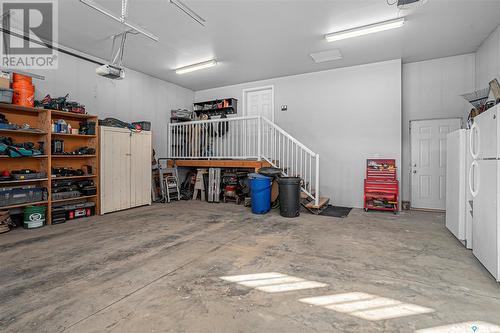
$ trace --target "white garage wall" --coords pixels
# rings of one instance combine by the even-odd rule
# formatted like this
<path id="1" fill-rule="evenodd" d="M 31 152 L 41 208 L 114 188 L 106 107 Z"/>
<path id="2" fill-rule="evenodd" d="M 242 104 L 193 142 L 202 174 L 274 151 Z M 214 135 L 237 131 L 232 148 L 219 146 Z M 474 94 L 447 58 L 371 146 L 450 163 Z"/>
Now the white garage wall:
<path id="1" fill-rule="evenodd" d="M 476 85 L 478 89 L 488 87 L 489 82 L 495 78 L 500 79 L 500 25 L 482 44 L 476 53 Z"/>
<path id="2" fill-rule="evenodd" d="M 166 156 L 167 150 L 167 124 L 170 119 L 170 109 L 187 108 L 192 108 L 194 92 L 190 90 L 130 69 L 126 69 L 126 76 L 124 80 L 112 80 L 97 76 L 95 72 L 96 64 L 61 53 L 59 53 L 59 68 L 55 70 L 46 70 L 32 71 L 45 76 L 45 80 L 35 80 L 36 92 L 36 98 L 41 100 L 47 93 L 54 97 L 62 96 L 69 92 L 69 99 L 77 101 L 85 105 L 89 113 L 98 115 L 100 119 L 107 117 L 117 118 L 128 122 L 144 120 L 152 122 L 153 144 L 158 156 Z"/>
<path id="3" fill-rule="evenodd" d="M 403 200 L 410 200 L 410 168 L 411 164 L 410 155 L 410 141 L 409 124 L 411 120 L 461 117 L 465 122 L 471 107 L 460 95 L 475 90 L 475 54 L 470 54 L 404 64 L 402 73 L 403 83 L 403 118 L 402 127 L 403 136 L 402 145 L 403 149 L 402 160 L 402 196 Z"/>
<path id="4" fill-rule="evenodd" d="M 329 196 L 334 204 L 357 207 L 362 207 L 363 185 L 366 159 L 371 157 L 394 158 L 400 166 L 401 160 L 401 61 L 397 60 L 292 76 L 235 85 L 195 92 L 195 101 L 202 101 L 218 98 L 235 97 L 240 103 L 238 113 L 242 117 L 242 89 L 270 85 L 275 86 L 275 120 L 277 124 L 314 151 L 321 155 L 321 196 Z M 280 112 L 280 105 L 288 105 L 288 111 Z"/>

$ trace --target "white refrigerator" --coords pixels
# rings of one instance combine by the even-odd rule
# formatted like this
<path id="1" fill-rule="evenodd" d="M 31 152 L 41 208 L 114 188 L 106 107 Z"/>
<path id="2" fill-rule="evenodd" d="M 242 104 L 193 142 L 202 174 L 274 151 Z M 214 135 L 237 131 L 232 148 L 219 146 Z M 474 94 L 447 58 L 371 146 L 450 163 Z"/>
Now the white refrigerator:
<path id="1" fill-rule="evenodd" d="M 471 130 L 469 143 L 471 155 L 473 159 L 469 171 L 469 189 L 473 198 L 473 218 L 472 229 L 473 253 L 489 272 L 495 277 L 496 281 L 500 282 L 500 162 L 500 123 L 499 119 L 500 113 L 500 105 L 495 106 L 475 118 Z"/>
<path id="2" fill-rule="evenodd" d="M 468 188 L 468 167 L 472 161 L 469 148 L 469 140 L 470 130 L 461 129 L 447 134 L 447 153 L 446 176 L 446 226 L 453 235 L 465 246 L 469 249 L 472 249 L 472 209 L 471 211 L 472 196 Z"/>

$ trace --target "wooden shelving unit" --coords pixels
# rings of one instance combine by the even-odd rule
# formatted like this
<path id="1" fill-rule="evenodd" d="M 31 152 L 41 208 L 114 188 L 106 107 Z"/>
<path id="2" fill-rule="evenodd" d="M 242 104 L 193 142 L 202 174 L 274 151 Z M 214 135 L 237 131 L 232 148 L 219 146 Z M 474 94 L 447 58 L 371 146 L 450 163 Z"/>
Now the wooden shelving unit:
<path id="1" fill-rule="evenodd" d="M 38 156 L 14 158 L 0 154 L 1 166 L 0 171 L 5 170 L 33 169 L 47 174 L 47 178 L 13 181 L 0 181 L 0 187 L 4 187 L 28 185 L 39 185 L 47 188 L 49 200 L 45 201 L 0 207 L 0 210 L 22 208 L 31 205 L 39 205 L 43 204 L 47 206 L 46 224 L 51 224 L 51 210 L 53 204 L 69 203 L 79 200 L 91 201 L 95 203 L 95 212 L 99 215 L 99 163 L 98 159 L 99 153 L 97 116 L 91 115 L 75 114 L 62 111 L 32 108 L 0 103 L 0 113 L 4 114 L 10 122 L 20 125 L 27 124 L 31 127 L 39 129 L 41 133 L 27 130 L 0 130 L 0 136 L 7 136 L 12 138 L 14 142 L 42 142 L 45 150 L 45 154 Z M 71 180 L 93 179 L 98 192 L 94 195 L 60 200 L 51 200 L 51 194 L 52 182 L 56 180 Z M 88 135 L 57 133 L 51 133 L 51 124 L 62 118 L 74 128 L 79 128 L 79 123 L 86 120 L 96 122 L 95 131 L 96 135 Z M 70 152 L 82 147 L 90 147 L 96 149 L 96 155 L 51 155 L 51 142 L 52 138 L 64 140 L 65 146 L 65 151 Z M 88 175 L 68 177 L 51 177 L 51 171 L 53 167 L 68 167 L 79 170 L 84 165 L 92 166 L 93 175 Z"/>

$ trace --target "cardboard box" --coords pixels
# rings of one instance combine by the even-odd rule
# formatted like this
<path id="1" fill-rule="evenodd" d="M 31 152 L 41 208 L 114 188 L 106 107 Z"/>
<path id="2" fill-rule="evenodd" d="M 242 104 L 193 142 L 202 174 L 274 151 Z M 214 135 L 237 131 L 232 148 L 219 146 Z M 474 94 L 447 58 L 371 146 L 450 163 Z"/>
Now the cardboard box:
<path id="1" fill-rule="evenodd" d="M 9 89 L 10 87 L 10 79 L 6 78 L 0 77 L 0 88 L 3 89 Z"/>

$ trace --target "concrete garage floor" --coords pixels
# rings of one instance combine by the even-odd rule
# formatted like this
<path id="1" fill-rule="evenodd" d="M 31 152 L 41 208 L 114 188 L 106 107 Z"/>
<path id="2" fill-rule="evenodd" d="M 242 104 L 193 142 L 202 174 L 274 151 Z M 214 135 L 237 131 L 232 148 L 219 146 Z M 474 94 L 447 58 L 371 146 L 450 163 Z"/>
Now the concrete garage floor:
<path id="1" fill-rule="evenodd" d="M 230 204 L 211 204 L 196 202 L 180 202 L 141 208 L 34 230 L 18 230 L 0 236 L 0 331 L 5 332 L 357 332 L 406 332 L 456 323 L 484 321 L 500 325 L 500 287 L 467 249 L 461 246 L 445 228 L 443 214 L 417 212 L 403 213 L 399 216 L 355 210 L 345 219 L 315 216 L 305 213 L 296 219 L 283 219 L 276 212 L 263 216 L 252 215 L 247 208 Z M 302 298 L 350 293 L 365 293 L 424 307 L 432 312 L 384 320 L 364 319 L 352 314 L 299 302 Z M 261 273 L 276 272 L 328 284 L 326 287 L 277 293 L 269 293 L 222 280 L 220 276 Z M 464 332 L 484 332 L 480 329 L 467 328 Z"/>

